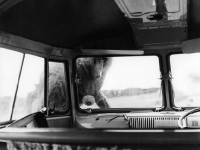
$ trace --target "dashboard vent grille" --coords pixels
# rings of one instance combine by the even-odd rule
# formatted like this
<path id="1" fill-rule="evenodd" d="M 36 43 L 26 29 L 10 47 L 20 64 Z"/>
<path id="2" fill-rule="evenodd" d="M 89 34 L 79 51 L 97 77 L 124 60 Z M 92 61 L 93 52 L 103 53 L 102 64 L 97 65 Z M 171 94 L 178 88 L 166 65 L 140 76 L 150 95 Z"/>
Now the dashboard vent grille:
<path id="1" fill-rule="evenodd" d="M 178 125 L 178 121 L 179 117 L 129 117 L 129 122 L 130 128 L 137 129 L 157 129 L 170 128 L 172 129 L 179 128 Z"/>

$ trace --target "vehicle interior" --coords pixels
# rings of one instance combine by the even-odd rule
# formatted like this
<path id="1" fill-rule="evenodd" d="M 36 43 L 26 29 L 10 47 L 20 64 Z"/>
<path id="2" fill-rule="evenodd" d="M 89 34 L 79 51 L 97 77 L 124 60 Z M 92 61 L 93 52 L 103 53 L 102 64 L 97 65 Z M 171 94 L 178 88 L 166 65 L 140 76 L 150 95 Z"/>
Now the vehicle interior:
<path id="1" fill-rule="evenodd" d="M 124 150 L 173 149 L 200 149 L 200 143 L 200 14 L 200 0 L 194 0 L 59 0 L 0 0 L 0 149 L 17 150 L 31 150 L 35 149 L 48 150 Z"/>

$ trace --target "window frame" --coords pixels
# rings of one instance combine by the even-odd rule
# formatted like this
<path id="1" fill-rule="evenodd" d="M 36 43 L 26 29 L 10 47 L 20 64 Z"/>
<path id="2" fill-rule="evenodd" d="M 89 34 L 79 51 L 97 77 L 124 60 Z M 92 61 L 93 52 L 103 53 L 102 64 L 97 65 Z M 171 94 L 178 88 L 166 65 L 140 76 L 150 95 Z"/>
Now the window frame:
<path id="1" fill-rule="evenodd" d="M 168 81 L 169 85 L 168 89 L 169 88 L 170 103 L 170 105 L 172 109 L 181 111 L 186 110 L 190 110 L 195 108 L 197 107 L 186 107 L 182 106 L 184 107 L 179 107 L 175 105 L 175 100 L 172 94 L 173 88 L 174 87 L 171 87 L 170 81 Z M 173 53 L 169 53 L 167 56 L 167 58 L 168 72 L 169 70 L 172 74 L 172 78 L 173 78 L 173 74 L 171 68 L 171 64 L 170 57 L 174 55 L 181 54 L 185 54 L 182 52 L 171 52 Z M 173 83 L 172 84 L 173 86 Z"/>
<path id="2" fill-rule="evenodd" d="M 47 117 L 66 116 L 70 115 L 71 111 L 71 95 L 70 86 L 69 69 L 69 62 L 66 60 L 47 59 L 45 59 L 45 104 L 44 104 L 47 109 L 46 114 Z M 47 106 L 48 104 L 49 88 L 49 62 L 59 63 L 63 63 L 64 67 L 64 73 L 66 85 L 66 87 L 65 91 L 67 96 L 68 96 L 68 100 L 67 102 L 68 106 L 66 110 L 58 112 L 59 111 L 55 111 L 54 115 L 53 113 L 52 115 L 49 111 L 49 107 Z"/>
<path id="3" fill-rule="evenodd" d="M 24 63 L 26 59 L 26 55 L 30 55 L 34 57 L 42 58 L 44 63 L 43 62 L 44 68 L 43 73 L 44 71 L 44 88 L 43 86 L 44 90 L 44 93 L 45 91 L 45 58 L 40 56 L 35 55 L 27 53 L 23 53 L 23 57 L 22 64 L 20 70 L 18 84 L 16 90 L 15 96 L 14 99 L 12 111 L 12 115 L 10 119 L 11 120 L 13 120 L 13 115 L 15 107 L 16 102 L 19 89 L 20 85 L 20 82 L 22 75 L 24 67 L 24 64 L 26 63 Z M 43 104 L 43 107 L 45 107 L 45 94 L 45 92 L 43 97 L 44 98 L 43 102 L 44 100 Z"/>
<path id="4" fill-rule="evenodd" d="M 14 111 L 15 104 L 18 92 L 19 85 L 20 83 L 20 79 L 22 75 L 22 71 L 24 66 L 24 63 L 26 55 L 30 55 L 45 59 L 44 60 L 44 107 L 46 107 L 47 109 L 47 111 L 44 112 L 47 118 L 48 117 L 54 117 L 59 116 L 57 117 L 63 116 L 67 116 L 71 115 L 71 93 L 70 86 L 71 88 L 70 82 L 71 84 L 70 79 L 69 63 L 68 61 L 70 60 L 62 59 L 50 59 L 46 57 L 39 55 L 35 55 L 31 53 L 22 51 L 20 49 L 19 51 L 12 47 L 4 47 L 4 46 L 0 48 L 19 53 L 22 55 L 21 63 L 19 68 L 19 72 L 17 75 L 17 81 L 16 83 L 14 92 L 11 105 L 11 110 L 9 115 L 8 120 L 0 122 L 0 125 L 2 125 L 13 122 L 15 120 L 12 120 Z M 64 70 L 65 75 L 66 91 L 68 97 L 68 101 L 67 102 L 68 106 L 66 110 L 62 112 L 57 112 L 54 114 L 49 114 L 48 111 L 47 102 L 48 98 L 48 92 L 49 84 L 48 86 L 49 79 L 48 81 L 49 69 L 49 62 L 52 62 L 63 63 L 65 71 Z"/>
<path id="5" fill-rule="evenodd" d="M 75 102 L 75 108 L 78 112 L 83 113 L 128 113 L 132 111 L 147 111 L 151 112 L 152 111 L 156 111 L 156 107 L 152 107 L 146 108 L 145 107 L 141 108 L 107 108 L 99 109 L 101 108 L 93 109 L 89 109 L 91 108 L 86 109 L 82 109 L 80 108 L 78 103 L 79 99 L 78 92 L 78 87 L 75 81 L 76 77 L 76 72 L 77 68 L 76 65 L 76 61 L 78 58 L 93 57 L 136 57 L 141 56 L 139 57 L 146 56 L 156 56 L 158 59 L 159 70 L 162 75 L 163 71 L 162 58 L 161 54 L 157 53 L 146 53 L 148 54 L 138 55 L 79 55 L 75 57 L 72 61 L 73 68 L 72 66 L 73 72 L 73 82 L 74 86 Z M 161 111 L 165 109 L 166 105 L 166 101 L 165 90 L 164 84 L 162 84 L 162 101 L 162 105 L 163 106 L 159 107 Z"/>
<path id="6" fill-rule="evenodd" d="M 16 101 L 18 90 L 20 82 L 20 80 L 24 64 L 25 57 L 25 53 L 19 52 L 12 49 L 11 49 L 4 47 L 0 47 L 9 51 L 11 51 L 16 52 L 22 54 L 22 56 L 21 63 L 19 68 L 19 72 L 17 76 L 17 79 L 15 87 L 15 93 L 14 91 L 13 96 L 11 104 L 11 108 L 9 120 L 8 120 L 1 122 L 0 123 L 1 124 L 3 124 L 8 122 L 12 122 L 15 120 L 12 120 L 14 111 L 14 109 Z"/>
<path id="7" fill-rule="evenodd" d="M 12 101 L 10 115 L 9 120 L 1 122 L 0 123 L 0 124 L 4 124 L 8 122 L 12 122 L 14 121 L 13 118 L 14 111 L 16 103 L 17 97 L 19 91 L 20 85 L 22 74 L 24 67 L 26 56 L 29 55 L 36 57 L 41 58 L 44 60 L 44 70 L 43 70 L 45 74 L 45 58 L 40 56 L 34 55 L 29 53 L 25 53 L 18 51 L 16 51 L 11 48 L 1 47 L 2 48 L 7 49 L 5 50 L 16 52 L 21 54 L 22 56 L 21 62 L 19 70 L 19 73 L 17 75 L 17 81 L 15 87 L 15 92 L 14 92 Z M 44 95 L 44 103 L 45 101 L 45 93 Z M 45 90 L 45 85 L 44 87 Z M 44 83 L 45 84 L 45 80 Z"/>

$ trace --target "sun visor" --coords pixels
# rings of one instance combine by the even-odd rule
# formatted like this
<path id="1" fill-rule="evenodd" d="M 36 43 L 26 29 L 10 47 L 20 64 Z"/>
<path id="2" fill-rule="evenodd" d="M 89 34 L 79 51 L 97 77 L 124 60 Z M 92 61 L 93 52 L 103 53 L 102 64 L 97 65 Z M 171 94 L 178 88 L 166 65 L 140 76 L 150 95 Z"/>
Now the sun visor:
<path id="1" fill-rule="evenodd" d="M 199 53 L 200 51 L 200 38 L 191 40 L 183 41 L 181 44 L 181 45 L 183 53 Z"/>
<path id="2" fill-rule="evenodd" d="M 140 48 L 158 45 L 171 45 L 179 43 L 180 44 L 182 40 L 187 40 L 187 8 L 188 4 L 187 0 L 114 0 L 127 19 L 132 27 L 136 45 Z"/>
<path id="3" fill-rule="evenodd" d="M 0 33 L 0 46 L 6 48 L 21 52 L 43 57 L 47 58 L 56 59 L 66 59 L 66 60 L 71 58 L 71 53 L 72 51 L 70 49 L 58 48 L 47 45 L 39 42 L 33 41 L 28 39 L 13 35 L 5 33 Z"/>

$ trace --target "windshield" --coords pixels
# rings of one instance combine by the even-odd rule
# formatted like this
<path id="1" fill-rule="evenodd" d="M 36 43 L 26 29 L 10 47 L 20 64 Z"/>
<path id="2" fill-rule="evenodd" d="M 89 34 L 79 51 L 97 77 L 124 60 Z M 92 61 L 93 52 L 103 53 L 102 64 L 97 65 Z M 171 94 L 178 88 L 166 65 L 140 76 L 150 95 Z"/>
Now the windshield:
<path id="1" fill-rule="evenodd" d="M 183 107 L 195 107 L 200 106 L 200 100 L 199 102 L 200 96 L 200 54 L 194 53 L 196 54 L 182 54 L 172 55 L 170 58 L 171 66 L 171 70 L 173 78 L 172 80 L 174 89 L 175 96 L 174 99 L 174 103 L 176 106 Z"/>
<path id="2" fill-rule="evenodd" d="M 18 52 L 13 51 L 2 48 L 0 48 L 0 115 L 0 122 L 10 120 L 13 103 L 17 85 L 18 80 L 20 71 L 20 69 L 22 62 L 23 54 Z"/>
<path id="3" fill-rule="evenodd" d="M 78 89 L 79 101 L 79 105 L 82 109 L 93 108 L 147 108 L 158 107 L 162 106 L 162 99 L 160 87 L 161 87 L 161 82 L 159 78 L 160 76 L 159 61 L 157 56 L 134 56 L 130 57 L 93 57 L 81 58 L 77 59 L 77 70 L 76 81 Z"/>
<path id="4" fill-rule="evenodd" d="M 31 113 L 37 112 L 39 110 L 44 107 L 44 59 L 39 57 L 10 50 L 4 48 L 0 48 L 0 91 L 0 122 L 11 120 L 16 120 L 21 118 Z"/>

